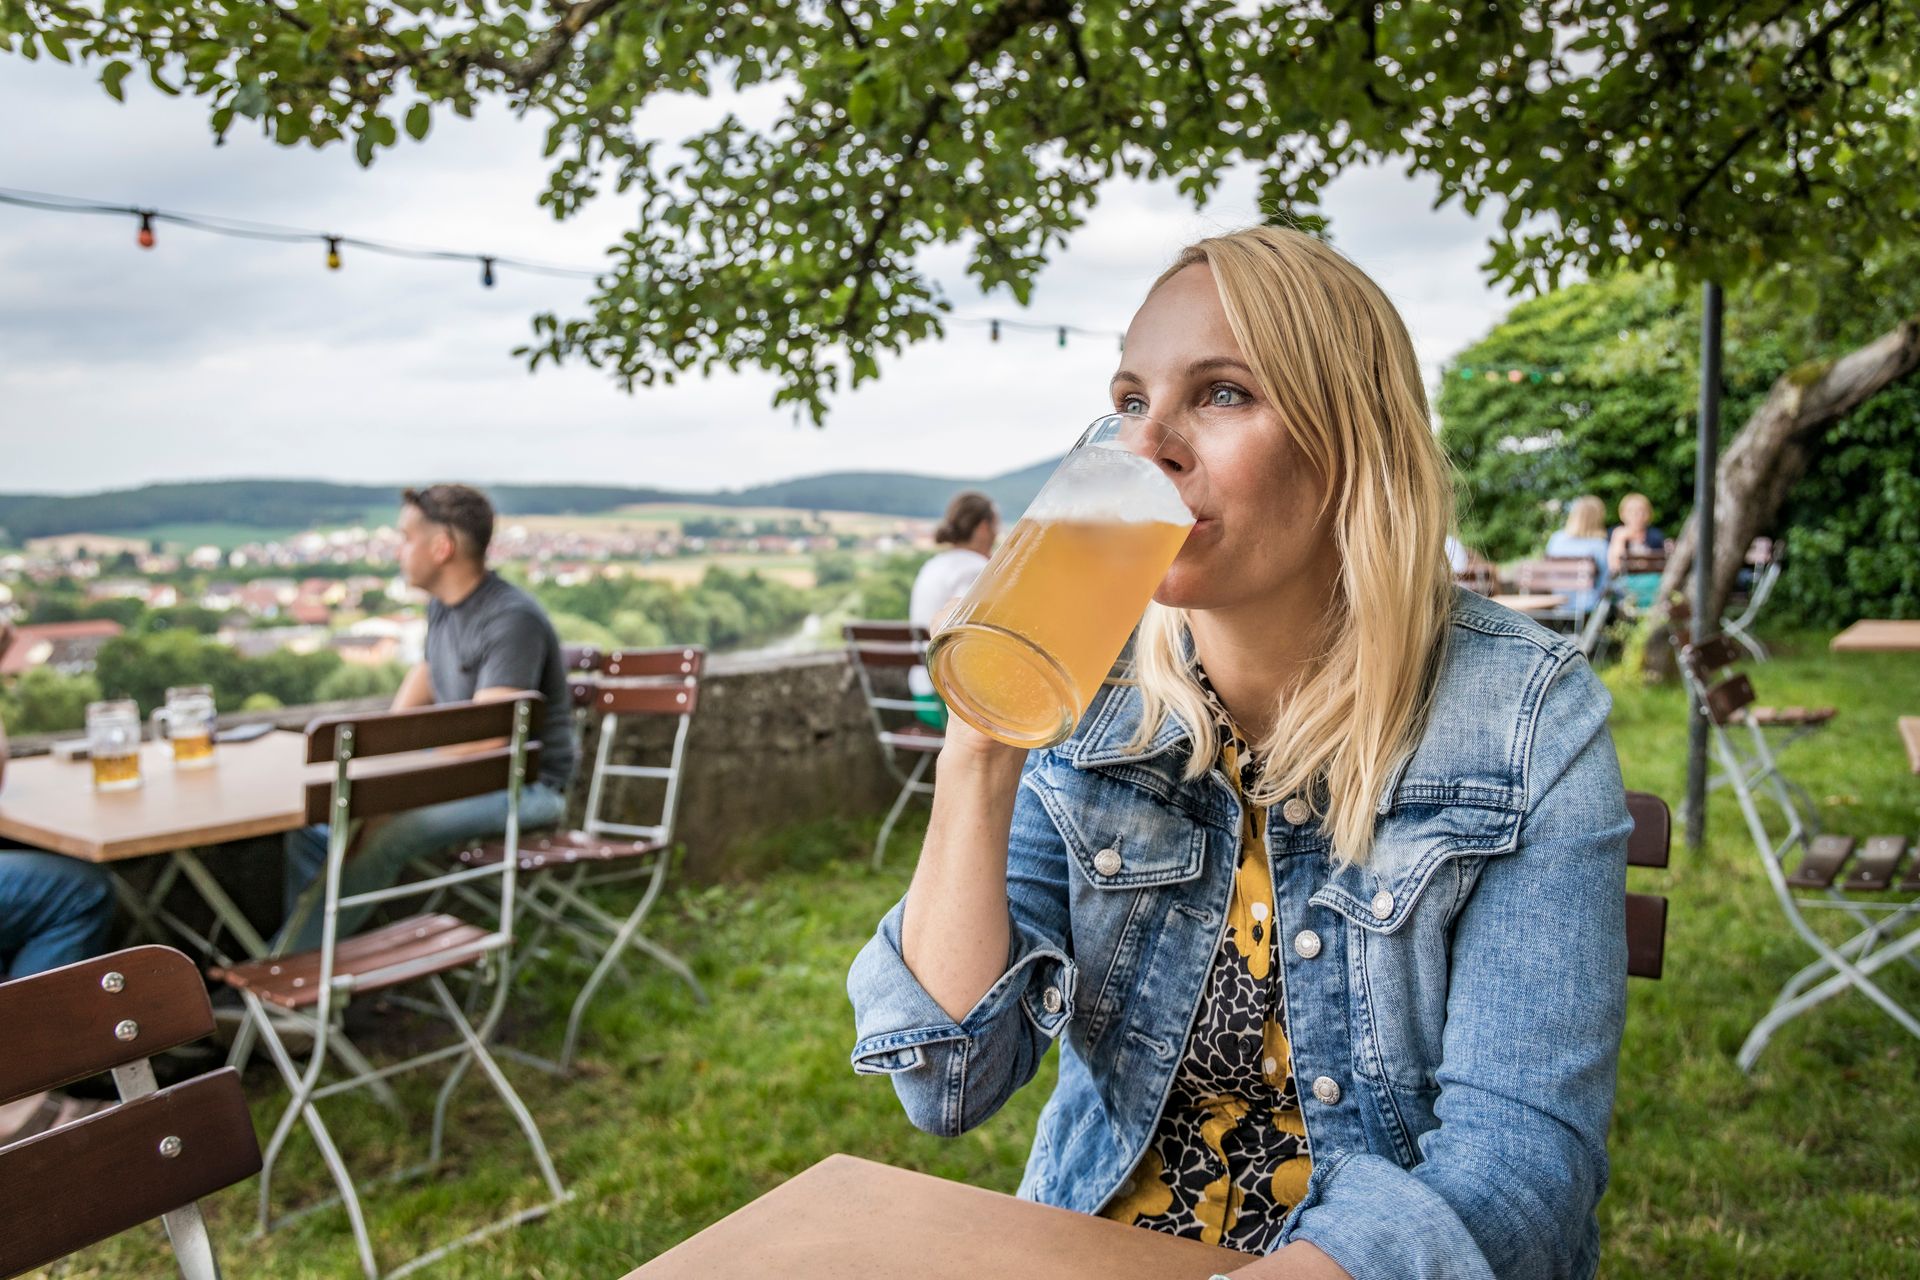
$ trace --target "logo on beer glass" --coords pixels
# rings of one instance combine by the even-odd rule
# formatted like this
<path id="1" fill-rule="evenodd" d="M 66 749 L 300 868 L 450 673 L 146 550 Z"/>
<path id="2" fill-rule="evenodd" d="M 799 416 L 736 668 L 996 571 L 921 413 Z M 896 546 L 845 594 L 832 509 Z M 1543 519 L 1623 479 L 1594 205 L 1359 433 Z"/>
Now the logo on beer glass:
<path id="1" fill-rule="evenodd" d="M 166 705 L 153 711 L 154 737 L 170 742 L 176 767 L 190 769 L 210 766 L 213 762 L 213 734 L 216 712 L 211 687 L 200 685 L 170 688 L 166 692 Z"/>
<path id="2" fill-rule="evenodd" d="M 129 699 L 90 703 L 86 709 L 87 742 L 95 789 L 104 792 L 135 789 L 141 785 L 140 759 L 141 721 L 136 704 Z"/>
<path id="3" fill-rule="evenodd" d="M 952 712 L 980 731 L 1016 747 L 1052 746 L 1069 736 L 1122 651 L 1207 500 L 1204 471 L 1189 443 L 1170 427 L 1140 415 L 1112 414 L 1096 420 L 1059 465 L 988 565 L 931 641 L 926 662 L 932 679 Z"/>

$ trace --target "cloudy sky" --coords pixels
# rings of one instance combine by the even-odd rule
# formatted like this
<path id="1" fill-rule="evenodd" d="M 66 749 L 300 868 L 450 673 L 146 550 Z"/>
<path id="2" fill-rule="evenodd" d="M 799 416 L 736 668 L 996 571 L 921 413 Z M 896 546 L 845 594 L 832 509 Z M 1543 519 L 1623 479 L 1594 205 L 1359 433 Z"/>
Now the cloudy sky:
<path id="1" fill-rule="evenodd" d="M 337 274 L 324 270 L 322 246 L 249 243 L 162 225 L 153 251 L 137 250 L 131 220 L 42 213 L 0 205 L 0 491 L 76 491 L 203 477 L 304 477 L 380 483 L 434 479 L 580 481 L 680 488 L 735 487 L 832 469 L 899 469 L 954 476 L 994 475 L 1058 453 L 1100 409 L 1118 351 L 1111 341 L 1010 333 L 991 346 L 983 329 L 965 326 L 884 366 L 882 379 L 836 401 L 826 429 L 801 426 L 770 406 L 771 378 L 730 374 L 627 395 L 587 366 L 529 372 L 511 353 L 537 310 L 577 311 L 586 283 L 503 272 L 497 288 L 482 290 L 473 267 L 352 255 Z M 213 147 L 202 102 L 164 97 L 130 76 L 125 106 L 110 100 L 83 68 L 0 56 L 0 186 L 593 267 L 631 210 L 606 198 L 578 218 L 558 224 L 534 202 L 544 180 L 540 124 L 494 108 L 467 122 L 440 116 L 424 144 L 406 142 L 362 171 L 345 150 L 278 150 L 236 125 L 226 147 Z M 1402 308 L 1428 371 L 1489 328 L 1509 304 L 1478 275 L 1493 212 L 1433 211 L 1430 186 L 1377 169 L 1342 178 L 1328 199 L 1336 243 L 1374 276 Z M 1123 330 L 1146 285 L 1185 240 L 1254 220 L 1253 177 L 1241 174 L 1199 213 L 1167 187 L 1117 182 L 1044 275 L 1024 313 L 1005 296 L 983 297 L 961 273 L 958 254 L 930 261 L 961 314 Z M 728 104 L 662 104 L 654 131 L 676 139 Z"/>

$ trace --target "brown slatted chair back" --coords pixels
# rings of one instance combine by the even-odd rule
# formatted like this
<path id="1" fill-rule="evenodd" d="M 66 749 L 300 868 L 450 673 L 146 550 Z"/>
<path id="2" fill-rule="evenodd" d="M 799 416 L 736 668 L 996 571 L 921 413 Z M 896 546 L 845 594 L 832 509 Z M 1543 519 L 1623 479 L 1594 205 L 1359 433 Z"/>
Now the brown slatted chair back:
<path id="1" fill-rule="evenodd" d="M 1516 589 L 1523 594 L 1567 594 L 1595 589 L 1598 584 L 1598 564 L 1588 557 L 1550 557 L 1522 562 L 1515 570 Z"/>
<path id="2" fill-rule="evenodd" d="M 1688 662 L 1696 680 L 1703 686 L 1712 684 L 1716 675 L 1742 661 L 1745 656 L 1744 652 L 1729 636 L 1717 635 L 1687 646 L 1683 651 L 1683 660 Z"/>
<path id="3" fill-rule="evenodd" d="M 1483 560 L 1470 560 L 1466 567 L 1455 573 L 1454 578 L 1456 585 L 1482 596 L 1496 595 L 1499 587 L 1498 571 L 1495 565 Z"/>
<path id="4" fill-rule="evenodd" d="M 1663 572 L 1669 556 L 1665 550 L 1657 551 L 1630 552 L 1623 555 L 1620 572 L 1624 574 L 1642 574 Z"/>
<path id="5" fill-rule="evenodd" d="M 1658 980 L 1662 975 L 1668 902 L 1664 897 L 1630 892 L 1626 896 L 1626 924 L 1629 976 Z M 1634 827 L 1628 838 L 1627 862 L 1631 866 L 1666 868 L 1669 864 L 1671 827 L 1670 809 L 1662 798 L 1648 793 L 1629 791 L 1625 795 Z"/>
<path id="6" fill-rule="evenodd" d="M 1715 724 L 1725 725 L 1734 721 L 1736 714 L 1755 702 L 1756 696 L 1749 677 L 1744 673 L 1736 673 L 1708 689 L 1705 700 L 1707 712 Z"/>
<path id="7" fill-rule="evenodd" d="M 0 1197 L 9 1225 L 0 1235 L 0 1277 L 24 1274 L 156 1217 L 167 1217 L 183 1275 L 196 1279 L 219 1274 L 195 1201 L 258 1172 L 262 1160 L 238 1074 L 230 1066 L 155 1092 L 148 1055 L 210 1034 L 214 1025 L 204 986 L 192 961 L 170 948 L 147 945 L 0 984 L 0 1026 L 7 1028 L 8 1048 L 0 1057 L 0 1102 L 112 1069 L 124 1100 L 117 1106 L 0 1149 Z"/>
<path id="8" fill-rule="evenodd" d="M 615 650 L 607 653 L 599 673 L 609 679 L 648 679 L 653 678 L 698 679 L 703 673 L 707 651 L 697 645 L 641 650 Z"/>
<path id="9" fill-rule="evenodd" d="M 6 1048 L 0 1055 L 0 1103 L 58 1087 L 211 1035 L 215 1028 L 206 990 L 197 966 L 178 950 L 161 946 L 141 946 L 0 985 L 0 1028 L 5 1028 Z"/>
<path id="10" fill-rule="evenodd" d="M 927 629 L 902 622 L 867 622 L 845 623 L 843 630 L 851 659 L 865 668 L 910 668 L 921 664 L 930 635 Z"/>
<path id="11" fill-rule="evenodd" d="M 602 669 L 609 651 L 590 645 L 569 644 L 562 646 L 563 666 L 570 675 L 596 673 Z"/>
<path id="12" fill-rule="evenodd" d="M 522 699 L 448 703 L 418 709 L 318 718 L 307 725 L 307 763 L 333 762 L 339 730 L 352 729 L 351 755 L 357 759 L 461 745 L 511 736 L 515 704 Z M 539 698 L 538 693 L 527 693 L 522 698 Z"/>
<path id="13" fill-rule="evenodd" d="M 699 685 L 697 678 L 689 677 L 683 680 L 636 683 L 619 683 L 608 680 L 596 682 L 585 691 L 583 707 L 598 716 L 619 715 L 692 715 L 697 708 Z"/>

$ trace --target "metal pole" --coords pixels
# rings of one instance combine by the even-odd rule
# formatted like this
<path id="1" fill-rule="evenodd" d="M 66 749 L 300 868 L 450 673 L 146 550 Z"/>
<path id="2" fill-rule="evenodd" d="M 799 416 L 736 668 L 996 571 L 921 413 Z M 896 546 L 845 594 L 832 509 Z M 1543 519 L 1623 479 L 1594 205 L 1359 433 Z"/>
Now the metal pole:
<path id="1" fill-rule="evenodd" d="M 1696 465 L 1693 630 L 1696 640 L 1718 633 L 1720 619 L 1709 612 L 1715 552 L 1715 502 L 1719 444 L 1723 295 L 1718 283 L 1708 282 L 1703 291 L 1698 432 Z M 1687 785 L 1685 804 L 1687 846 L 1699 851 L 1705 840 L 1708 730 L 1703 707 L 1690 695 Z"/>

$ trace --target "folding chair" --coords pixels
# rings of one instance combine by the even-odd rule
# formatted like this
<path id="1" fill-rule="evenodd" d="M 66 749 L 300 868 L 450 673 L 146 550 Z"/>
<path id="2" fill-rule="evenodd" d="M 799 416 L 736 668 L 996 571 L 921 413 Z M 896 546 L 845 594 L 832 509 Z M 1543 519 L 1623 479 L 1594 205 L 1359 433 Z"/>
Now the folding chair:
<path id="1" fill-rule="evenodd" d="M 1772 593 L 1782 570 L 1781 559 L 1784 544 L 1774 539 L 1758 537 L 1750 544 L 1745 559 L 1753 575 L 1744 611 L 1736 618 L 1724 620 L 1722 624 L 1724 632 L 1731 635 L 1758 661 L 1768 661 L 1768 651 L 1752 632 L 1754 621 Z"/>
<path id="2" fill-rule="evenodd" d="M 911 717 L 923 707 L 909 695 L 905 674 L 924 663 L 929 636 L 928 630 L 904 622 L 850 622 L 843 627 L 849 658 L 857 674 L 875 733 L 889 771 L 903 784 L 876 840 L 872 862 L 876 870 L 882 865 L 885 848 L 895 825 L 913 795 L 933 795 L 933 783 L 923 780 L 945 742 L 943 732 Z M 916 758 L 910 771 L 901 768 L 901 754 Z"/>
<path id="3" fill-rule="evenodd" d="M 237 1071 L 227 1067 L 157 1090 L 151 1056 L 212 1034 L 215 1022 L 196 964 L 172 948 L 144 945 L 0 984 L 0 1026 L 6 1030 L 7 1049 L 0 1057 L 0 1103 L 112 1070 L 121 1104 L 0 1149 L 0 1204 L 7 1226 L 0 1234 L 0 1276 L 14 1277 L 159 1216 L 164 1222 L 183 1278 L 216 1280 L 221 1271 L 197 1199 L 249 1177 L 261 1168 L 260 1152 Z"/>
<path id="4" fill-rule="evenodd" d="M 1662 975 L 1668 901 L 1664 897 L 1629 892 L 1626 896 L 1626 922 L 1629 976 L 1658 980 Z M 1625 798 L 1634 826 L 1628 837 L 1627 860 L 1629 866 L 1664 868 L 1669 864 L 1671 827 L 1670 812 L 1664 800 L 1650 793 L 1628 791 Z"/>
<path id="5" fill-rule="evenodd" d="M 1687 642 L 1683 633 L 1676 633 L 1680 646 L 1680 663 L 1684 677 L 1703 706 L 1709 689 L 1718 683 L 1744 657 L 1741 649 L 1724 636 L 1711 637 L 1694 644 Z M 1779 735 L 1776 751 L 1827 726 L 1838 715 L 1835 707 L 1770 706 L 1755 703 L 1738 709 L 1735 718 Z M 1805 812 L 1814 812 L 1813 802 L 1796 781 L 1782 776 L 1783 785 L 1796 792 L 1796 797 Z M 1710 791 L 1729 785 L 1729 777 L 1721 769 L 1709 783 Z"/>
<path id="6" fill-rule="evenodd" d="M 574 940 L 594 968 L 572 1004 L 560 1058 L 552 1062 L 514 1051 L 513 1056 L 563 1073 L 571 1070 L 586 1009 L 629 946 L 643 950 L 687 983 L 699 1004 L 710 1003 L 692 969 L 679 957 L 639 931 L 663 887 L 671 859 L 673 832 L 690 724 L 696 709 L 706 652 L 697 646 L 649 650 L 583 652 L 573 663 L 574 671 L 588 673 L 571 682 L 574 705 L 598 720 L 598 738 L 583 829 L 534 834 L 519 845 L 520 872 L 541 874 L 530 882 L 524 906 L 540 923 L 515 965 L 525 964 L 551 930 L 558 930 Z M 666 765 L 615 764 L 612 754 L 624 720 L 674 721 L 673 743 Z M 608 818 L 608 779 L 641 778 L 662 783 L 659 821 L 644 826 Z M 642 879 L 647 882 L 639 902 L 622 918 L 607 912 L 587 896 L 587 891 Z M 492 841 L 464 849 L 457 856 L 467 866 L 492 865 L 505 856 L 505 842 Z"/>
<path id="7" fill-rule="evenodd" d="M 1819 1003 L 1850 988 L 1860 991 L 1915 1037 L 1920 1039 L 1920 1022 L 1871 976 L 1898 959 L 1920 968 L 1913 952 L 1920 944 L 1920 897 L 1903 901 L 1865 900 L 1847 895 L 1884 892 L 1892 887 L 1909 847 L 1903 835 L 1869 837 L 1841 890 L 1834 887 L 1856 846 L 1854 837 L 1820 833 L 1816 811 L 1802 803 L 1803 790 L 1788 785 L 1778 768 L 1764 730 L 1746 711 L 1755 699 L 1748 676 L 1736 674 L 1707 689 L 1703 704 L 1717 755 L 1735 793 L 1774 894 L 1791 927 L 1818 957 L 1789 979 L 1739 1050 L 1737 1064 L 1748 1072 L 1778 1027 Z M 1808 919 L 1812 910 L 1830 910 L 1850 920 L 1859 930 L 1838 945 L 1830 944 Z M 1920 894 L 1919 865 L 1897 883 L 1900 894 Z M 1767 799 L 1782 830 L 1776 835 L 1761 805 Z M 1795 850 L 1801 856 L 1790 874 L 1785 865 Z"/>
<path id="8" fill-rule="evenodd" d="M 331 825 L 322 901 L 322 943 L 318 949 L 209 970 L 212 977 L 241 992 L 251 1027 L 267 1048 L 292 1095 L 266 1146 L 259 1199 L 260 1230 L 278 1225 L 271 1214 L 271 1170 L 295 1123 L 304 1120 L 339 1190 L 368 1280 L 381 1277 L 355 1184 L 316 1106 L 319 1101 L 440 1061 L 454 1061 L 435 1104 L 427 1169 L 440 1161 L 449 1102 L 470 1066 L 478 1066 L 512 1113 L 531 1149 L 551 1199 L 433 1248 L 384 1274 L 401 1276 L 476 1240 L 542 1215 L 567 1199 L 535 1122 L 486 1047 L 506 1005 L 510 966 L 504 962 L 513 938 L 518 858 L 343 897 L 341 868 L 357 824 L 367 819 L 502 790 L 507 794 L 507 846 L 517 848 L 521 788 L 539 753 L 529 734 L 540 695 L 529 693 L 508 701 L 445 704 L 421 710 L 318 719 L 307 727 L 308 763 L 332 763 L 332 777 L 307 786 L 307 819 Z M 376 1070 L 361 1070 L 324 1085 L 320 1079 L 348 1000 L 421 980 L 429 984 L 441 1015 L 459 1035 L 457 1042 Z M 496 883 L 497 923 L 489 930 L 447 914 L 417 914 L 347 939 L 338 935 L 338 914 L 343 907 L 401 900 L 488 878 Z M 493 994 L 477 1026 L 472 1024 L 445 984 L 445 974 L 491 962 Z M 288 1013 L 310 1027 L 314 1039 L 305 1064 L 297 1063 L 277 1030 Z M 395 755 L 369 770 L 356 763 Z"/>
<path id="9" fill-rule="evenodd" d="M 1480 596 L 1491 596 L 1499 592 L 1499 577 L 1497 567 L 1488 561 L 1470 553 L 1466 566 L 1454 573 L 1455 584 Z"/>

